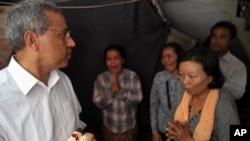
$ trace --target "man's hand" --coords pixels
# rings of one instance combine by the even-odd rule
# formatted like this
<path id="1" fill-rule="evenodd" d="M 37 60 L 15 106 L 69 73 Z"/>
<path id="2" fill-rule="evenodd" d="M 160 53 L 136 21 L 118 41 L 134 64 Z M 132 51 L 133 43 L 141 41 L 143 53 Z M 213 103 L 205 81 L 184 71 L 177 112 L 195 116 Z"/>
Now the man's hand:
<path id="1" fill-rule="evenodd" d="M 95 138 L 94 134 L 93 134 L 89 132 L 86 132 L 82 135 L 85 136 L 86 136 L 86 141 L 97 141 Z"/>

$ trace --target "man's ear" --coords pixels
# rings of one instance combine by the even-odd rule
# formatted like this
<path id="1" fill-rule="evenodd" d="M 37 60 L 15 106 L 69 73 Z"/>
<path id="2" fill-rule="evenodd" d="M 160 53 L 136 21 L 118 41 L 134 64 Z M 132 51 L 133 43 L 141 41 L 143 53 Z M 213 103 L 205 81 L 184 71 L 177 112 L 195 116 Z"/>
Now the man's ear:
<path id="1" fill-rule="evenodd" d="M 234 38 L 230 40 L 230 45 L 231 45 L 235 42 L 236 38 Z"/>
<path id="2" fill-rule="evenodd" d="M 37 33 L 36 33 L 32 31 L 26 31 L 24 35 L 24 38 L 26 46 L 32 49 L 33 50 L 38 50 L 39 49 L 38 42 L 38 37 Z"/>
<path id="3" fill-rule="evenodd" d="M 212 84 L 213 79 L 212 75 L 211 77 L 210 75 L 208 79 L 210 80 L 208 80 L 210 85 L 211 82 Z"/>

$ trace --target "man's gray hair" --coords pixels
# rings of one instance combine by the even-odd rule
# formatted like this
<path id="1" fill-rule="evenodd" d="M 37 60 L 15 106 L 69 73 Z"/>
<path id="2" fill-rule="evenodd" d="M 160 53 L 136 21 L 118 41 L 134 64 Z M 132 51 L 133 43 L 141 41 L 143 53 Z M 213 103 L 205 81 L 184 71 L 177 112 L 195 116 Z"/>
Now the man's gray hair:
<path id="1" fill-rule="evenodd" d="M 14 52 L 16 52 L 22 49 L 25 45 L 24 36 L 25 32 L 29 31 L 33 31 L 40 35 L 42 35 L 45 31 L 41 29 L 47 29 L 51 24 L 48 20 L 45 14 L 45 10 L 49 10 L 54 11 L 58 13 L 62 13 L 60 9 L 53 3 L 46 1 L 25 0 L 16 4 L 13 8 L 9 13 L 7 18 L 6 29 L 6 36 L 8 40 L 10 46 Z"/>

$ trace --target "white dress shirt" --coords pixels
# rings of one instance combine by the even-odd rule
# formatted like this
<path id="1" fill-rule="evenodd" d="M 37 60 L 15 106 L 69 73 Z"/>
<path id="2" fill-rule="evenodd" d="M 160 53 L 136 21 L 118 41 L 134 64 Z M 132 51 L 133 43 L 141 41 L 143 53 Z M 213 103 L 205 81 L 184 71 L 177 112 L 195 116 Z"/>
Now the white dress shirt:
<path id="1" fill-rule="evenodd" d="M 231 93 L 234 98 L 236 99 L 240 99 L 243 95 L 245 91 L 247 77 L 247 73 L 245 65 L 237 58 L 228 51 L 227 54 L 226 54 L 220 58 L 220 66 L 221 70 L 226 78 L 226 80 L 222 88 L 222 90 L 224 90 L 229 93 Z"/>
<path id="2" fill-rule="evenodd" d="M 79 120 L 79 114 L 81 111 L 81 107 L 76 96 L 69 78 L 62 72 L 58 70 L 53 70 L 50 74 L 47 86 L 32 75 L 23 68 L 15 61 L 14 57 L 12 57 L 9 66 L 0 71 L 0 141 L 66 141 L 72 132 L 78 128 L 85 128 L 86 124 Z"/>

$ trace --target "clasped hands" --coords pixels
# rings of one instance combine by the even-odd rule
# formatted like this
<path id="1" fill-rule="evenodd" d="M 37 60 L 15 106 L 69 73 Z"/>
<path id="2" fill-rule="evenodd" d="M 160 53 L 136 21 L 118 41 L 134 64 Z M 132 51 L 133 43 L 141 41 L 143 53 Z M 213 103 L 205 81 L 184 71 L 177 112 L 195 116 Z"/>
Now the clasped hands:
<path id="1" fill-rule="evenodd" d="M 112 74 L 111 87 L 111 93 L 113 93 L 113 94 L 118 92 L 119 91 L 121 87 L 118 80 L 118 75 L 116 74 Z"/>
<path id="2" fill-rule="evenodd" d="M 182 124 L 178 121 L 174 121 L 176 122 L 168 122 L 168 128 L 166 128 L 166 135 L 168 139 L 166 140 L 169 141 L 173 140 L 184 141 L 194 141 L 194 138 L 193 138 L 191 133 L 188 127 L 188 124 L 186 123 Z"/>

